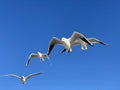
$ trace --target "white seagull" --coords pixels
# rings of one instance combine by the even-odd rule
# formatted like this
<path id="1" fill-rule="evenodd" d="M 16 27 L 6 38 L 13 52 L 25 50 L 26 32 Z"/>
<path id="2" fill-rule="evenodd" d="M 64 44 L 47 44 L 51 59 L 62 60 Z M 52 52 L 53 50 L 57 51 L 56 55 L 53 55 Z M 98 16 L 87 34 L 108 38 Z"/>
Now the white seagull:
<path id="1" fill-rule="evenodd" d="M 77 39 L 83 40 L 83 41 L 87 43 L 91 46 L 93 46 L 93 44 L 82 34 L 78 32 L 73 32 L 73 33 L 70 38 L 65 38 L 64 36 L 61 40 L 55 37 L 52 38 L 49 44 L 48 49 L 48 53 L 47 54 L 49 55 L 51 51 L 56 44 L 59 44 L 64 46 L 67 52 L 71 52 L 72 50 L 72 48 L 71 47 L 73 42 Z"/>
<path id="2" fill-rule="evenodd" d="M 37 73 L 30 74 L 27 76 L 19 76 L 15 74 L 11 74 L 5 75 L 3 76 L 8 76 L 15 77 L 19 79 L 21 79 L 19 80 L 23 83 L 21 84 L 25 84 L 26 83 L 26 79 L 27 80 L 33 76 L 35 76 L 43 73 L 39 72 Z"/>
<path id="3" fill-rule="evenodd" d="M 40 53 L 42 52 L 38 52 L 35 54 L 36 53 L 31 53 L 26 63 L 26 65 L 27 67 L 29 63 L 32 58 L 38 57 L 40 60 L 40 61 L 44 61 L 44 59 L 46 56 L 49 60 L 49 58 L 47 54 Z"/>
<path id="4" fill-rule="evenodd" d="M 78 40 L 79 39 L 75 40 L 76 41 L 72 42 L 72 46 L 74 46 L 81 45 L 81 49 L 84 50 L 88 49 L 87 48 L 87 43 L 84 41 L 80 39 Z M 97 43 L 104 45 L 108 45 L 103 42 L 95 38 L 87 38 L 92 44 Z M 66 51 L 66 49 L 64 49 L 60 52 L 62 53 Z"/>

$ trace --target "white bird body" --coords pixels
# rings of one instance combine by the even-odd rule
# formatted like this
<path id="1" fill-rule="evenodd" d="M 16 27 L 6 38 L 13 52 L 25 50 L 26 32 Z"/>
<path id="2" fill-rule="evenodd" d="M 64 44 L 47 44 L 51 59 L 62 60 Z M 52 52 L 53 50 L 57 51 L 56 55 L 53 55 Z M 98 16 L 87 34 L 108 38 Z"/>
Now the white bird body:
<path id="1" fill-rule="evenodd" d="M 43 62 L 44 60 L 44 54 L 43 54 L 39 52 L 38 51 L 37 58 L 38 56 L 40 60 L 41 59 Z"/>
<path id="2" fill-rule="evenodd" d="M 55 37 L 52 38 L 48 46 L 48 53 L 47 54 L 49 55 L 55 45 L 55 44 L 59 44 L 64 46 L 66 50 L 64 51 L 71 52 L 72 50 L 72 48 L 71 47 L 73 42 L 77 39 L 83 40 L 83 41 L 87 43 L 91 46 L 93 46 L 93 44 L 88 40 L 87 39 L 85 36 L 80 33 L 76 32 L 73 32 L 73 33 L 70 38 L 65 38 L 64 36 L 61 40 Z"/>
<path id="3" fill-rule="evenodd" d="M 35 76 L 43 73 L 39 72 L 37 73 L 30 74 L 27 76 L 21 76 L 21 77 L 15 74 L 11 74 L 5 75 L 3 76 L 10 76 L 15 77 L 19 79 L 20 79 L 21 83 L 24 84 L 26 83 L 26 79 L 27 80 L 33 76 Z"/>
<path id="4" fill-rule="evenodd" d="M 61 39 L 61 40 L 64 47 L 66 48 L 67 52 L 71 52 L 72 51 L 71 46 L 70 39 L 68 39 L 64 37 Z"/>
<path id="5" fill-rule="evenodd" d="M 23 75 L 20 80 L 21 80 L 22 84 L 25 84 L 26 80 L 26 79 Z"/>
<path id="6" fill-rule="evenodd" d="M 26 63 L 26 65 L 27 67 L 32 58 L 35 58 L 37 57 L 41 60 L 39 61 L 44 61 L 44 59 L 46 56 L 49 60 L 49 58 L 47 54 L 40 53 L 42 52 L 38 52 L 35 54 L 36 53 L 32 53 L 30 54 L 28 59 Z"/>

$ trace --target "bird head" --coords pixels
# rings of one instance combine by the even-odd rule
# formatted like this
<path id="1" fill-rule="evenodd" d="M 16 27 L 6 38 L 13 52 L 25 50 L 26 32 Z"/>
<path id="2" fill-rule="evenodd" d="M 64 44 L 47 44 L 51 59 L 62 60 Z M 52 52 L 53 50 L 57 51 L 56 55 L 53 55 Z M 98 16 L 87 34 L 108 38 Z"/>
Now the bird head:
<path id="1" fill-rule="evenodd" d="M 64 41 L 67 39 L 64 37 L 63 36 L 61 40 Z"/>

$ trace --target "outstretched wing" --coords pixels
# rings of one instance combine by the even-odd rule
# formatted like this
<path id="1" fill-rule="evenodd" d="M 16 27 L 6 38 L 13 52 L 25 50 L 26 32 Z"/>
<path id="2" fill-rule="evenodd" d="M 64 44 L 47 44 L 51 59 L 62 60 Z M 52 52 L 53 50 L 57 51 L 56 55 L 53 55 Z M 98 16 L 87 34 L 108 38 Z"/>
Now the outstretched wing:
<path id="1" fill-rule="evenodd" d="M 79 39 L 76 40 L 72 42 L 71 43 L 72 46 L 76 46 L 82 44 L 80 43 L 85 42 L 83 40 Z"/>
<path id="2" fill-rule="evenodd" d="M 50 42 L 48 48 L 48 54 L 47 52 L 48 56 L 50 54 L 52 50 L 56 43 L 57 44 L 62 44 L 62 41 L 55 37 L 53 37 Z"/>
<path id="3" fill-rule="evenodd" d="M 29 63 L 32 58 L 37 57 L 37 54 L 31 53 L 26 63 L 26 65 L 27 67 Z"/>
<path id="4" fill-rule="evenodd" d="M 26 80 L 32 77 L 33 76 L 35 76 L 43 73 L 39 72 L 38 73 L 34 73 L 29 75 L 25 77 L 26 79 Z"/>
<path id="5" fill-rule="evenodd" d="M 73 43 L 72 41 L 72 46 L 81 45 L 81 49 L 84 50 L 88 49 L 87 48 L 87 43 L 80 39 L 75 40 Z M 92 43 L 92 42 L 91 41 L 91 43 Z"/>
<path id="6" fill-rule="evenodd" d="M 93 45 L 83 34 L 77 32 L 73 32 L 72 36 L 70 37 L 70 41 L 71 43 L 75 41 L 75 40 L 79 38 L 90 45 L 90 46 L 94 46 Z"/>
<path id="7" fill-rule="evenodd" d="M 21 79 L 21 77 L 17 75 L 13 74 L 8 74 L 3 76 L 8 76 L 15 77 Z"/>
<path id="8" fill-rule="evenodd" d="M 89 41 L 93 43 L 99 43 L 103 45 L 108 45 L 103 42 L 95 38 L 88 38 Z"/>

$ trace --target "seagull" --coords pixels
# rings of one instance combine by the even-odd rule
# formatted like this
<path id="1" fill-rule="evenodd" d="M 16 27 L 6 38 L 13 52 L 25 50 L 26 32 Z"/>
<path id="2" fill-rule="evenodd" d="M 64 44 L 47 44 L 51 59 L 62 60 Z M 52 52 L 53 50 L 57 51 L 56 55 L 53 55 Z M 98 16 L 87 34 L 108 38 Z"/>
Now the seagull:
<path id="1" fill-rule="evenodd" d="M 33 53 L 31 53 L 26 63 L 26 65 L 27 67 L 31 59 L 36 57 L 40 58 L 40 61 L 44 61 L 44 59 L 46 56 L 49 60 L 49 58 L 47 54 L 42 54 L 41 52 L 37 52 L 37 54 Z"/>
<path id="2" fill-rule="evenodd" d="M 77 39 L 83 40 L 83 41 L 87 43 L 91 46 L 93 46 L 93 44 L 88 40 L 87 39 L 84 35 L 78 32 L 73 32 L 73 33 L 70 38 L 61 37 L 63 38 L 61 40 L 55 37 L 52 38 L 48 46 L 48 54 L 47 52 L 48 56 L 51 52 L 53 48 L 56 44 L 59 44 L 64 46 L 66 50 L 65 51 L 69 52 L 67 53 L 72 52 L 72 48 L 71 47 L 73 42 Z"/>
<path id="3" fill-rule="evenodd" d="M 15 74 L 11 74 L 5 75 L 3 76 L 8 76 L 15 77 L 19 79 L 21 79 L 19 80 L 23 83 L 21 84 L 25 84 L 26 83 L 26 79 L 27 80 L 33 76 L 35 76 L 43 73 L 39 72 L 37 73 L 30 74 L 27 76 L 19 76 Z"/>
<path id="4" fill-rule="evenodd" d="M 86 50 L 87 48 L 87 43 L 84 41 L 80 39 L 78 40 L 79 39 L 75 40 L 76 41 L 72 42 L 72 46 L 76 46 L 81 44 L 81 48 L 82 50 Z M 87 38 L 87 40 L 89 40 L 92 44 L 97 43 L 104 45 L 108 45 L 103 42 L 95 38 Z M 59 53 L 62 53 L 66 51 L 66 49 L 64 49 Z"/>

